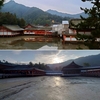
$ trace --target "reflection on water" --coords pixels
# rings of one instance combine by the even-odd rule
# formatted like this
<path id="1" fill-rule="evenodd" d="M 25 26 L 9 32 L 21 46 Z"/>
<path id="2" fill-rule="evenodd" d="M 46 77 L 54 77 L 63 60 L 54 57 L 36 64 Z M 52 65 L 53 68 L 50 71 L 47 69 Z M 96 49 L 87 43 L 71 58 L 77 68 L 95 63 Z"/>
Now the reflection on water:
<path id="1" fill-rule="evenodd" d="M 43 76 L 39 77 L 29 77 L 17 78 L 1 79 L 0 82 L 0 100 L 100 100 L 100 80 L 99 78 L 87 77 L 68 77 L 50 76 Z"/>
<path id="2" fill-rule="evenodd" d="M 55 77 L 54 80 L 55 78 L 55 82 L 56 86 L 61 86 L 61 82 L 59 81 L 63 81 L 61 79 L 61 77 Z"/>
<path id="3" fill-rule="evenodd" d="M 57 47 L 59 49 L 78 49 L 79 45 L 78 47 L 78 44 L 72 44 L 68 43 L 64 44 L 62 43 L 62 39 L 58 38 L 43 37 L 39 36 L 19 36 L 15 37 L 11 37 L 7 38 L 9 37 L 3 38 L 4 37 L 0 38 L 0 49 L 38 49 L 42 47 L 48 45 L 46 46 L 53 47 Z M 85 49 L 87 49 L 87 47 L 85 47 L 85 46 L 81 44 L 81 46 Z"/>

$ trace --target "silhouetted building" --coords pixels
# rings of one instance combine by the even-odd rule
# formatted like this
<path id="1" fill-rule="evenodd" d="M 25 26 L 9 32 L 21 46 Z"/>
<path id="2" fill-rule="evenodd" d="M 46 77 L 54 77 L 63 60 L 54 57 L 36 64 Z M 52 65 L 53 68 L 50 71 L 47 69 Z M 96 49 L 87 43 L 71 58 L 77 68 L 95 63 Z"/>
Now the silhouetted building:
<path id="1" fill-rule="evenodd" d="M 18 77 L 18 75 L 21 76 L 32 76 L 45 75 L 45 71 L 37 68 L 32 67 L 34 66 L 26 65 L 17 65 L 11 64 L 7 63 L 9 64 L 3 63 L 5 64 L 1 63 L 0 64 L 0 73 L 5 74 L 9 74 L 7 75 L 11 74 L 9 75 L 15 75 L 15 73 Z"/>
<path id="2" fill-rule="evenodd" d="M 79 75 L 81 72 L 81 68 L 83 67 L 77 64 L 73 61 L 74 62 L 72 62 L 68 65 L 62 68 L 63 75 L 69 75 L 67 76 L 74 75 Z"/>

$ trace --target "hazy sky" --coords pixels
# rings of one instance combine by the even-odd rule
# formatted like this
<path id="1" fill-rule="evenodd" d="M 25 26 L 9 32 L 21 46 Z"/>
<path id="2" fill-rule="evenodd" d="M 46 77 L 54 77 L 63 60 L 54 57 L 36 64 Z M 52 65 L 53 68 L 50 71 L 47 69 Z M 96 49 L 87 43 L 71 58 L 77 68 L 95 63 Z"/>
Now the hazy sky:
<path id="1" fill-rule="evenodd" d="M 47 64 L 58 63 L 66 61 L 70 59 L 73 59 L 86 56 L 91 55 L 93 55 L 100 54 L 100 51 L 98 50 L 69 50 L 65 51 L 67 50 L 63 51 L 65 50 L 53 51 L 35 51 L 37 50 L 33 51 L 34 50 L 30 51 L 23 51 L 17 50 L 19 51 L 14 50 L 12 51 L 0 51 L 0 60 L 3 61 L 3 59 L 10 62 L 15 63 L 29 63 L 30 61 L 34 63 L 39 63 L 39 62 Z"/>
<path id="2" fill-rule="evenodd" d="M 85 3 L 80 0 L 14 0 L 15 2 L 31 7 L 37 7 L 45 11 L 49 9 L 55 10 L 66 13 L 74 14 L 79 13 L 84 11 L 80 10 L 80 7 L 84 7 L 82 8 L 86 7 L 90 8 L 91 7 L 91 3 L 89 2 L 85 2 Z M 11 0 L 6 0 L 6 2 L 10 1 Z"/>

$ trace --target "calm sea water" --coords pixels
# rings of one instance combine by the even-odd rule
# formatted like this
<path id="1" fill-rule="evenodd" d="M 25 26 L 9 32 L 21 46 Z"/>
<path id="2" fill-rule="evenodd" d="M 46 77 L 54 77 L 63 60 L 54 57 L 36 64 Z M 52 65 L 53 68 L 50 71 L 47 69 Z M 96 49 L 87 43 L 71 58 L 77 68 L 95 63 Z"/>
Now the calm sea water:
<path id="1" fill-rule="evenodd" d="M 82 44 L 73 44 L 69 43 L 64 44 L 62 43 L 62 39 L 58 38 L 52 38 L 35 36 L 16 36 L 18 37 L 13 37 L 5 38 L 1 37 L 3 38 L 0 38 L 0 49 L 40 49 L 40 48 L 45 46 L 52 47 L 57 47 L 57 49 L 78 49 L 79 47 L 79 45 L 82 45 L 80 46 L 84 49 L 87 49 L 87 47 Z M 37 39 L 38 37 L 38 40 L 34 42 L 35 41 L 26 41 L 23 39 L 27 39 L 25 38 L 30 38 L 35 39 L 33 38 Z M 42 42 L 40 41 L 39 40 L 38 42 L 39 38 L 43 40 Z"/>
<path id="2" fill-rule="evenodd" d="M 99 78 L 85 77 L 68 77 L 50 76 L 43 76 L 41 77 L 34 77 L 18 78 L 0 79 L 0 100 L 100 100 L 100 80 Z"/>

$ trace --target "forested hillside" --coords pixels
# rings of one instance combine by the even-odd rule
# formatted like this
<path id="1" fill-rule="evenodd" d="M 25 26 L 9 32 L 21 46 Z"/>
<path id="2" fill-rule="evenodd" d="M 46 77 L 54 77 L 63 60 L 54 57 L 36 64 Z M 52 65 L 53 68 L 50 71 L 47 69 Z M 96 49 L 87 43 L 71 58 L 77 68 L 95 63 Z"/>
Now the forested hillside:
<path id="1" fill-rule="evenodd" d="M 25 20 L 22 18 L 17 18 L 15 14 L 12 14 L 8 12 L 6 13 L 0 13 L 0 25 L 6 24 L 15 25 L 19 25 L 20 27 L 24 27 L 25 25 Z"/>
<path id="2" fill-rule="evenodd" d="M 67 61 L 61 63 L 55 64 L 48 64 L 49 67 L 53 70 L 57 70 L 58 68 L 58 71 L 62 69 L 64 67 L 71 63 L 73 61 L 77 64 L 85 67 L 88 66 L 86 67 L 93 66 L 100 66 L 100 54 L 96 55 L 92 55 L 84 57 L 80 57 L 76 59 L 71 59 Z"/>
<path id="3" fill-rule="evenodd" d="M 61 23 L 63 19 L 64 20 L 68 20 L 71 18 L 67 17 L 62 17 L 55 15 L 53 15 L 43 11 L 43 10 L 40 9 L 35 7 L 27 7 L 21 4 L 19 4 L 14 1 L 10 1 L 7 3 L 5 3 L 1 10 L 1 12 L 9 12 L 13 14 L 17 14 L 15 15 L 19 18 L 22 18 L 28 23 L 40 25 L 51 25 L 52 24 L 52 20 L 54 20 L 54 22 Z"/>

